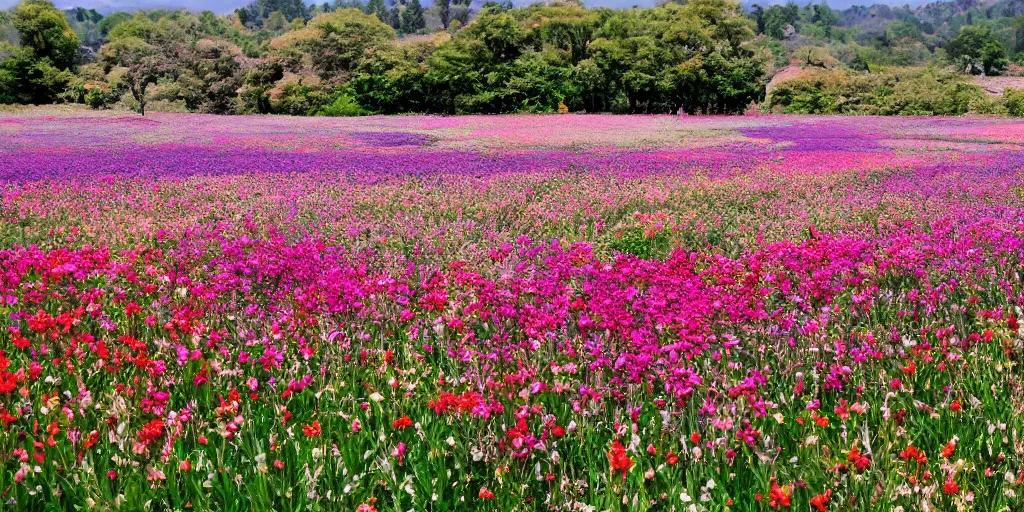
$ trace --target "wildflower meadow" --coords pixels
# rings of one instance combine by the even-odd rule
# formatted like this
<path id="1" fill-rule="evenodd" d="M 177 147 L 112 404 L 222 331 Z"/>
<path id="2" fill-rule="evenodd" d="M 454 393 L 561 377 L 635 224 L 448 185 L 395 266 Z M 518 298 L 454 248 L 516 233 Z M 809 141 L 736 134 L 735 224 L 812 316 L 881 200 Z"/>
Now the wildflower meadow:
<path id="1" fill-rule="evenodd" d="M 1024 247 L 1024 124 L 1004 119 L 608 116 L 581 115 L 311 119 L 30 110 L 0 115 L 0 509 L 23 511 L 531 511 L 1024 511 L 1024 334 L 1020 333 Z"/>

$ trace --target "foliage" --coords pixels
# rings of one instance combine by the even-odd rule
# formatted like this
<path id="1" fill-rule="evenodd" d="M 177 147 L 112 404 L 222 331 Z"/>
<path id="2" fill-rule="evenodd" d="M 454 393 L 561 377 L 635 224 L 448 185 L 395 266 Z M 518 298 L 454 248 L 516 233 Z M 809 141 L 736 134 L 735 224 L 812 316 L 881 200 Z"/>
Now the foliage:
<path id="1" fill-rule="evenodd" d="M 320 116 L 343 117 L 366 115 L 368 113 L 357 101 L 351 91 L 344 89 L 337 89 L 334 93 L 334 100 L 329 104 L 317 110 L 315 115 Z"/>
<path id="2" fill-rule="evenodd" d="M 426 26 L 426 22 L 424 18 L 424 10 L 419 0 L 409 0 L 401 13 L 401 21 L 400 26 L 402 33 L 409 34 L 413 34 L 423 30 Z"/>
<path id="3" fill-rule="evenodd" d="M 119 69 L 103 57 L 117 41 L 129 38 L 145 42 L 162 61 L 149 97 L 186 106 L 189 110 L 214 113 L 273 112 L 312 114 L 340 97 L 369 112 L 495 113 L 516 112 L 597 111 L 628 113 L 738 113 L 762 102 L 767 79 L 794 60 L 804 66 L 872 73 L 888 68 L 955 65 L 961 71 L 994 74 L 1005 70 L 1022 24 L 1009 17 L 989 16 L 953 27 L 934 23 L 935 5 L 920 8 L 856 7 L 839 11 L 824 4 L 753 6 L 746 13 L 730 0 L 690 0 L 631 10 L 588 9 L 570 1 L 515 7 L 510 3 L 487 2 L 476 12 L 461 0 L 402 0 L 394 2 L 345 0 L 309 6 L 297 0 L 259 0 L 226 17 L 206 12 L 156 10 L 103 16 L 87 9 L 69 9 L 70 32 L 44 0 L 31 0 L 0 20 L 0 30 L 16 36 L 13 17 L 19 8 L 38 24 L 28 34 L 48 34 L 32 46 L 16 37 L 15 45 L 0 53 L 6 60 L 0 80 L 8 85 L 0 100 L 14 102 L 85 101 L 87 86 L 105 84 L 103 98 L 129 92 Z M 829 79 L 833 92 L 806 90 L 781 110 L 864 113 L 959 112 L 974 105 L 987 112 L 1001 111 L 1000 103 L 976 98 L 972 88 L 951 86 L 952 77 L 918 79 L 912 70 L 885 72 L 877 80 L 843 71 Z M 110 76 L 75 78 L 76 64 L 89 62 L 97 56 Z M 89 48 L 78 49 L 74 31 Z M 52 56 L 34 59 L 36 50 Z M 61 68 L 71 54 L 73 66 Z"/>
<path id="4" fill-rule="evenodd" d="M 305 85 L 298 83 L 290 83 L 283 86 L 280 94 L 271 103 L 273 111 L 280 114 L 298 116 L 310 116 L 329 108 L 335 99 L 330 91 L 321 86 L 311 85 Z"/>
<path id="5" fill-rule="evenodd" d="M 145 115 L 145 110 L 148 99 L 146 92 L 148 87 L 157 81 L 170 65 L 165 57 L 158 48 L 137 37 L 131 36 L 120 36 L 111 43 L 104 47 L 101 59 L 110 68 L 116 67 L 124 68 L 118 85 L 128 91 L 137 104 L 140 115 Z"/>
<path id="6" fill-rule="evenodd" d="M 76 63 L 80 41 L 68 23 L 66 17 L 47 0 L 25 0 L 14 9 L 11 22 L 20 35 L 21 47 L 31 52 L 32 57 L 36 59 L 48 59 L 54 68 L 61 70 L 72 68 Z"/>
<path id="7" fill-rule="evenodd" d="M 1024 117 L 1024 90 L 1006 89 L 1004 92 L 1004 101 L 1008 114 L 1014 117 Z"/>
<path id="8" fill-rule="evenodd" d="M 950 41 L 946 48 L 949 58 L 958 64 L 961 69 L 965 69 L 972 73 L 981 73 L 989 75 L 999 74 L 1008 64 L 1006 47 L 999 41 L 992 36 L 991 28 L 985 26 L 964 26 L 957 37 Z"/>
<path id="9" fill-rule="evenodd" d="M 322 14 L 314 18 L 303 28 L 286 34 L 271 41 L 271 48 L 283 53 L 296 52 L 300 54 L 298 60 L 303 62 L 308 61 L 310 69 L 324 80 L 339 82 L 347 81 L 351 74 L 368 53 L 384 45 L 389 44 L 394 35 L 393 30 L 379 21 L 375 16 L 366 14 L 354 9 L 344 9 L 332 13 Z"/>
<path id="10" fill-rule="evenodd" d="M 460 26 L 465 25 L 468 21 L 471 13 L 470 2 L 463 0 L 433 0 L 433 6 L 434 12 L 438 16 L 442 29 L 448 30 L 452 23 L 456 23 Z M 371 0 L 371 4 L 377 2 L 383 5 L 383 0 Z M 370 8 L 371 11 L 376 12 L 375 8 Z"/>
<path id="11" fill-rule="evenodd" d="M 663 229 L 657 230 L 652 230 L 641 227 L 634 227 L 610 238 L 610 248 L 615 252 L 634 256 L 645 260 L 662 259 L 668 256 L 672 249 L 672 242 L 668 235 L 668 231 Z"/>
<path id="12" fill-rule="evenodd" d="M 863 74 L 844 71 L 834 71 L 811 73 L 779 83 L 773 90 L 768 107 L 788 113 L 883 115 L 961 115 L 971 110 L 971 106 L 981 100 L 983 94 L 980 87 L 968 84 L 957 74 L 928 69 L 917 69 Z"/>
<path id="13" fill-rule="evenodd" d="M 73 69 L 76 64 L 80 40 L 68 23 L 63 13 L 46 0 L 27 0 L 15 8 L 10 18 L 11 25 L 19 36 L 20 46 L 14 46 L 6 41 L 0 41 L 0 103 L 50 103 L 57 100 L 74 78 Z"/>

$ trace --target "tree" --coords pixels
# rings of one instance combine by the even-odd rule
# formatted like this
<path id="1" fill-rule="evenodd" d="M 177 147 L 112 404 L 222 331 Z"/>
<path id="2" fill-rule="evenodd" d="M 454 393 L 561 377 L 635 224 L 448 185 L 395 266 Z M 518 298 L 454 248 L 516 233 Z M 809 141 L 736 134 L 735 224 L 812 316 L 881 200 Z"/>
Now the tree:
<path id="1" fill-rule="evenodd" d="M 397 2 L 392 5 L 388 15 L 388 19 L 384 22 L 393 28 L 393 30 L 397 31 L 401 29 L 401 12 Z"/>
<path id="2" fill-rule="evenodd" d="M 794 14 L 794 10 L 788 6 L 784 7 L 779 5 L 773 5 L 764 11 L 763 20 L 763 33 L 775 39 L 783 39 L 786 35 L 787 26 L 794 26 L 798 18 L 798 8 Z M 794 3 L 792 7 L 796 7 Z"/>
<path id="3" fill-rule="evenodd" d="M 274 13 L 279 13 L 283 18 L 283 22 L 278 30 L 283 30 L 289 20 L 300 18 L 307 21 L 310 17 L 310 9 L 303 0 L 254 0 L 256 1 L 243 8 L 247 12 L 244 16 L 245 20 L 245 25 L 258 28 L 265 27 L 265 23 L 269 20 Z M 242 19 L 244 17 L 240 14 L 238 18 Z"/>
<path id="4" fill-rule="evenodd" d="M 45 0 L 29 0 L 19 5 L 11 14 L 10 23 L 19 35 L 20 47 L 15 47 L 6 41 L 0 43 L 0 103 L 53 103 L 74 78 L 72 71 L 75 65 L 80 44 L 78 36 L 71 28 L 65 15 Z"/>
<path id="5" fill-rule="evenodd" d="M 434 0 L 434 9 L 442 25 L 443 29 L 447 30 L 451 19 L 452 0 Z"/>
<path id="6" fill-rule="evenodd" d="M 241 53 L 241 49 L 225 41 L 208 39 L 204 39 L 191 44 L 183 55 L 176 72 L 180 89 L 179 95 L 184 99 L 188 109 L 207 113 L 228 114 L 236 113 L 238 92 L 243 84 L 241 65 L 237 58 Z"/>
<path id="7" fill-rule="evenodd" d="M 993 35 L 989 26 L 963 26 L 959 33 L 946 47 L 947 54 L 961 69 L 968 73 L 997 74 L 1003 70 L 1008 64 L 1006 47 L 997 39 Z"/>
<path id="8" fill-rule="evenodd" d="M 61 70 L 72 68 L 75 64 L 80 44 L 79 38 L 70 26 L 63 12 L 56 9 L 53 4 L 45 0 L 26 0 L 15 9 L 12 16 L 13 25 L 20 34 L 21 45 L 31 51 L 36 59 L 49 59 L 53 66 Z"/>
<path id="9" fill-rule="evenodd" d="M 1014 39 L 1014 51 L 1018 53 L 1024 52 L 1024 16 L 1019 16 L 1013 19 Z"/>
<path id="10" fill-rule="evenodd" d="M 264 29 L 271 32 L 276 33 L 284 32 L 288 22 L 284 14 L 280 11 L 274 11 L 264 23 Z"/>
<path id="11" fill-rule="evenodd" d="M 374 48 L 389 44 L 395 36 L 394 31 L 375 17 L 354 9 L 344 9 L 330 13 L 321 14 L 312 19 L 304 28 L 287 33 L 271 41 L 270 47 L 281 55 L 290 52 L 297 52 L 308 57 L 314 72 L 322 79 L 330 82 L 339 83 L 346 82 L 361 60 L 365 58 Z"/>
<path id="12" fill-rule="evenodd" d="M 415 33 L 425 28 L 426 25 L 424 15 L 424 11 L 419 0 L 410 0 L 401 13 L 401 32 L 408 34 Z"/>
<path id="13" fill-rule="evenodd" d="M 758 4 L 753 4 L 750 8 L 749 15 L 751 19 L 755 22 L 756 26 L 756 32 L 759 34 L 763 34 L 765 31 L 765 22 L 764 17 L 765 11 L 763 7 Z"/>
<path id="14" fill-rule="evenodd" d="M 390 15 L 385 4 L 384 0 L 369 0 L 366 9 L 366 13 L 369 14 L 376 15 L 379 21 L 387 23 L 390 17 Z"/>
<path id="15" fill-rule="evenodd" d="M 103 47 L 101 58 L 110 64 L 125 68 L 120 85 L 128 90 L 137 102 L 140 114 L 144 116 L 147 99 L 146 93 L 148 86 L 156 82 L 162 74 L 168 70 L 170 66 L 160 51 L 148 43 L 138 38 L 132 37 L 123 37 Z"/>

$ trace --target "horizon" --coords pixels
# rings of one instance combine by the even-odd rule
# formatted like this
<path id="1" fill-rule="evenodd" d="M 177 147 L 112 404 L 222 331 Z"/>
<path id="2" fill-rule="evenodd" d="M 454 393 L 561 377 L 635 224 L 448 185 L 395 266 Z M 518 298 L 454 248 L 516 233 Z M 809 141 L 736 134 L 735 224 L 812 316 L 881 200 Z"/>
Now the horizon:
<path id="1" fill-rule="evenodd" d="M 187 9 L 193 11 L 212 11 L 218 14 L 229 14 L 236 9 L 249 4 L 252 0 L 56 0 L 52 0 L 57 8 L 67 10 L 78 7 L 94 9 L 104 15 L 118 11 L 130 11 L 160 9 Z M 847 9 L 853 6 L 889 5 L 895 7 L 907 5 L 914 7 L 930 3 L 930 0 L 865 2 L 857 0 L 825 0 L 820 2 L 804 1 L 797 1 L 798 6 L 813 3 L 824 3 L 836 9 Z M 608 7 L 613 8 L 650 7 L 656 4 L 656 0 L 584 0 L 586 7 Z M 760 2 L 747 0 L 740 3 L 745 7 L 755 4 L 768 5 L 785 3 L 789 0 L 769 0 Z M 22 0 L 0 0 L 0 9 L 10 9 Z M 537 2 L 530 1 L 514 0 L 513 3 L 518 6 L 527 5 Z M 306 1 L 310 5 L 323 2 L 312 2 Z"/>

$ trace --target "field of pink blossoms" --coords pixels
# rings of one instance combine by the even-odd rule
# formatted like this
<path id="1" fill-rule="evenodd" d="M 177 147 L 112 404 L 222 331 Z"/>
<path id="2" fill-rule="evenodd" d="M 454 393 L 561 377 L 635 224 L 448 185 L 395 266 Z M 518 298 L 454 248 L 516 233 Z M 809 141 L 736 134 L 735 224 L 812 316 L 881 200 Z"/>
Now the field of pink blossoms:
<path id="1" fill-rule="evenodd" d="M 913 118 L 513 116 L 330 119 L 34 111 L 0 114 L 0 511 L 429 511 L 459 510 L 642 511 L 1024 511 L 1024 334 L 1019 330 L 1024 289 L 1024 124 L 1006 120 Z"/>

